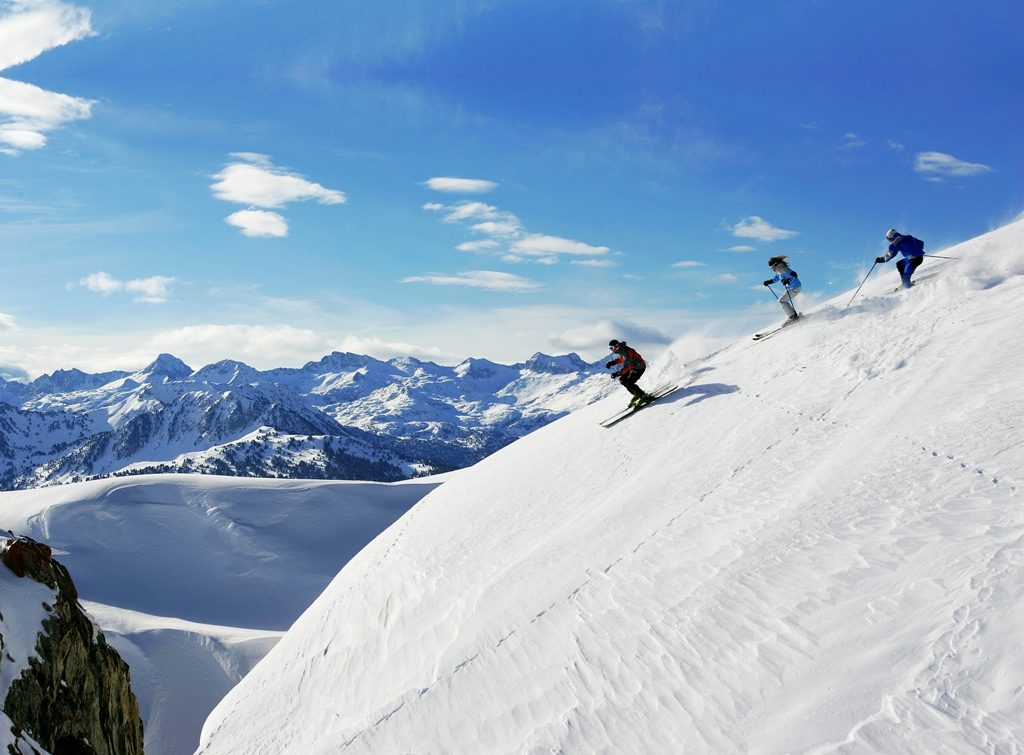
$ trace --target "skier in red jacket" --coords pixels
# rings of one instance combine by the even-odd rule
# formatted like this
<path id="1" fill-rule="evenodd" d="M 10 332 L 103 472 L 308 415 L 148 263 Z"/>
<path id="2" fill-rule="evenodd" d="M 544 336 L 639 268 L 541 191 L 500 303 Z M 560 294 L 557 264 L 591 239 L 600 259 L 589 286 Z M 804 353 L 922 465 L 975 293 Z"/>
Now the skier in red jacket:
<path id="1" fill-rule="evenodd" d="M 631 393 L 633 397 L 629 405 L 631 407 L 640 406 L 651 401 L 652 397 L 637 386 L 636 383 L 646 370 L 646 363 L 639 353 L 627 345 L 625 341 L 620 341 L 613 339 L 609 342 L 609 349 L 618 356 L 606 363 L 605 367 L 610 368 L 617 365 L 623 365 L 620 369 L 611 374 L 611 378 L 618 378 L 620 383 Z"/>

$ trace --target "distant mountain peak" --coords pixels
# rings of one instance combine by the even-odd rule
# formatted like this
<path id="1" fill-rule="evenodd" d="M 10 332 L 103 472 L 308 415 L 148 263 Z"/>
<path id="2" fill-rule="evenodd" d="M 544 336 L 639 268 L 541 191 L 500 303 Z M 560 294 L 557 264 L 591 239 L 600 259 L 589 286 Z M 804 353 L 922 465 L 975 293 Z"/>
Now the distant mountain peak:
<path id="1" fill-rule="evenodd" d="M 162 353 L 157 356 L 155 360 L 134 375 L 136 379 L 166 378 L 170 380 L 179 380 L 190 376 L 193 371 L 185 362 L 170 354 Z"/>
<path id="2" fill-rule="evenodd" d="M 530 370 L 537 372 L 559 374 L 586 371 L 590 369 L 590 365 L 574 352 L 559 356 L 552 356 L 537 352 L 522 365 L 523 369 Z"/>

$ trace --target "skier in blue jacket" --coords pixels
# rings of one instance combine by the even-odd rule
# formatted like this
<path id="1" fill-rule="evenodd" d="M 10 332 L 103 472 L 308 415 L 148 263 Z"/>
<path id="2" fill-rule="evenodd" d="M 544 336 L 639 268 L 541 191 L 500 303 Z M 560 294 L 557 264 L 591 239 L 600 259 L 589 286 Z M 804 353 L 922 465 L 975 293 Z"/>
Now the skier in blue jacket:
<path id="1" fill-rule="evenodd" d="M 763 285 L 767 287 L 774 283 L 781 282 L 786 289 L 786 293 L 779 297 L 779 302 L 788 318 L 784 324 L 788 324 L 797 320 L 799 316 L 793 303 L 793 297 L 799 293 L 802 285 L 795 271 L 791 270 L 786 262 L 787 256 L 777 256 L 769 258 L 768 265 L 776 275 L 772 278 L 764 281 Z"/>
<path id="2" fill-rule="evenodd" d="M 901 277 L 903 288 L 910 288 L 913 284 L 910 278 L 923 261 L 924 251 L 924 242 L 912 236 L 899 233 L 896 229 L 890 228 L 886 234 L 886 238 L 890 243 L 886 254 L 875 259 L 876 264 L 886 263 L 898 253 L 903 255 L 903 259 L 898 260 L 896 265 Z"/>

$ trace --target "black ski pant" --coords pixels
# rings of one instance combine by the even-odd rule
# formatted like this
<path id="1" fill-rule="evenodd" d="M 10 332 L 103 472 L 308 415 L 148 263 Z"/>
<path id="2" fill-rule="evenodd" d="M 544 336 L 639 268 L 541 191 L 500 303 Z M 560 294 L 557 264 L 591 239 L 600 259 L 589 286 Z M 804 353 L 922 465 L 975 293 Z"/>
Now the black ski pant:
<path id="1" fill-rule="evenodd" d="M 644 395 L 644 391 L 637 386 L 636 384 L 645 371 L 645 366 L 631 371 L 628 375 L 624 375 L 619 378 L 619 382 L 634 396 L 639 396 Z"/>

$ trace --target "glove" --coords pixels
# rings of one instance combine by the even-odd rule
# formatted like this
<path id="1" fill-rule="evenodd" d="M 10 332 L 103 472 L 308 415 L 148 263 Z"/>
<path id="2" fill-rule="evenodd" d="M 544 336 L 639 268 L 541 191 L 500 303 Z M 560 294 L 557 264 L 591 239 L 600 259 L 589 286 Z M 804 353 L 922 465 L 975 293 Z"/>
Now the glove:
<path id="1" fill-rule="evenodd" d="M 611 360 L 605 364 L 605 368 L 611 368 L 616 362 L 615 360 Z"/>
<path id="2" fill-rule="evenodd" d="M 768 286 L 770 286 L 773 282 L 774 281 L 770 279 L 768 280 L 763 281 L 763 285 L 767 287 Z"/>
<path id="3" fill-rule="evenodd" d="M 613 373 L 612 372 L 611 377 L 612 379 L 618 378 L 622 375 L 621 371 L 617 371 Z"/>
<path id="4" fill-rule="evenodd" d="M 875 263 L 877 264 L 881 264 L 885 262 L 886 261 L 884 257 L 880 256 L 875 258 Z"/>

